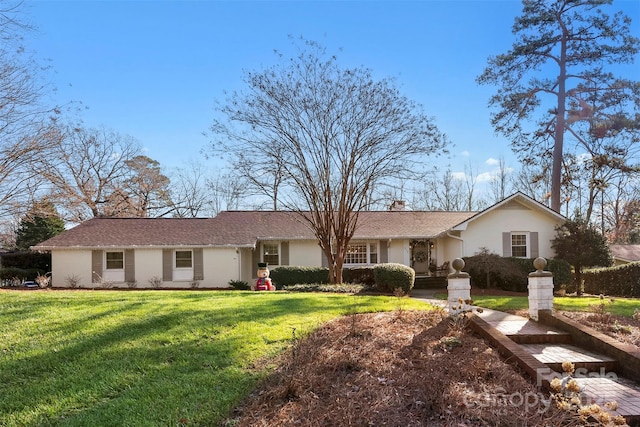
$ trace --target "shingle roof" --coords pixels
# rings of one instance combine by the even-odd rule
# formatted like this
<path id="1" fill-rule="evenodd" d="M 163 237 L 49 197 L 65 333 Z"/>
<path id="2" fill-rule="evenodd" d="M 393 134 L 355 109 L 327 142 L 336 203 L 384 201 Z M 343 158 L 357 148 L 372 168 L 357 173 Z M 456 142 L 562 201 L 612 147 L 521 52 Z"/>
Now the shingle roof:
<path id="1" fill-rule="evenodd" d="M 213 218 L 180 219 L 174 218 L 94 218 L 79 225 L 35 246 L 34 249 L 45 250 L 56 248 L 142 247 L 197 246 L 254 246 L 257 240 L 291 240 L 314 239 L 313 233 L 297 213 L 282 211 L 226 211 Z M 454 226 L 472 217 L 476 212 L 372 211 L 360 212 L 358 229 L 353 237 L 357 239 L 371 239 L 432 238 L 444 234 Z"/>
<path id="2" fill-rule="evenodd" d="M 611 245 L 610 250 L 614 258 L 629 262 L 640 261 L 640 245 Z"/>
<path id="3" fill-rule="evenodd" d="M 210 246 L 215 239 L 216 228 L 213 219 L 207 218 L 186 219 L 170 218 L 93 218 L 35 246 L 34 249 L 46 249 L 68 247 L 135 247 L 158 246 Z"/>

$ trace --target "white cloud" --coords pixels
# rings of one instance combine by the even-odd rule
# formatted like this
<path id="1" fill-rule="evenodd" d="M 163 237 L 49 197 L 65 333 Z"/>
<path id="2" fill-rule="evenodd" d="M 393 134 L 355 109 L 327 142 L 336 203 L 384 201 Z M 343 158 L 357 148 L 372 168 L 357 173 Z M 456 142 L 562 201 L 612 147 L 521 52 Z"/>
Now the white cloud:
<path id="1" fill-rule="evenodd" d="M 466 179 L 466 175 L 465 172 L 452 172 L 451 175 L 453 179 L 462 181 Z"/>
<path id="2" fill-rule="evenodd" d="M 499 165 L 499 161 L 500 162 L 498 159 L 490 158 L 488 159 L 487 159 L 485 163 L 490 166 L 495 166 Z"/>
<path id="3" fill-rule="evenodd" d="M 479 174 L 477 177 L 477 182 L 479 183 L 486 182 L 490 182 L 496 174 L 495 172 L 486 172 Z"/>
<path id="4" fill-rule="evenodd" d="M 466 150 L 463 151 L 459 154 L 464 157 L 468 157 L 470 156 L 470 152 Z"/>

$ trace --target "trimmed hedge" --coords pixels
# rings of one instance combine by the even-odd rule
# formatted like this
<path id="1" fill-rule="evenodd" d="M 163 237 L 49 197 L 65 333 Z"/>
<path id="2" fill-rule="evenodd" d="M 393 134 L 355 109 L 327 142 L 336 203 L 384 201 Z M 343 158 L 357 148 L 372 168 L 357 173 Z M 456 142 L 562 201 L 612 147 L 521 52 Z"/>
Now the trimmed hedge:
<path id="1" fill-rule="evenodd" d="M 329 269 L 325 267 L 280 266 L 282 267 L 277 267 L 270 271 L 270 277 L 274 283 L 280 288 L 281 287 L 302 284 L 329 284 Z M 344 283 L 362 284 L 368 286 L 374 286 L 374 279 L 373 266 L 362 266 L 364 267 L 344 268 L 342 272 Z"/>
<path id="2" fill-rule="evenodd" d="M 325 284 L 329 283 L 329 269 L 321 267 L 288 266 L 281 266 L 270 270 L 270 277 L 275 285 L 279 288 L 286 286 L 301 284 Z"/>
<path id="3" fill-rule="evenodd" d="M 493 287 L 509 291 L 528 292 L 528 275 L 535 270 L 533 266 L 533 258 L 502 257 L 496 254 L 484 254 L 464 258 L 465 264 L 464 271 L 470 274 L 472 287 L 481 288 Z M 554 274 L 554 287 L 557 291 L 563 285 L 570 284 L 572 279 L 571 267 L 566 261 L 554 259 L 547 259 L 547 265 L 546 269 Z"/>
<path id="4" fill-rule="evenodd" d="M 334 285 L 328 284 L 298 284 L 285 286 L 282 288 L 287 291 L 302 292 L 320 292 L 343 293 L 351 293 L 356 294 L 362 292 L 365 288 L 365 286 L 360 284 L 338 284 Z"/>
<path id="5" fill-rule="evenodd" d="M 44 272 L 45 273 L 51 271 L 51 253 L 44 253 L 29 251 L 24 252 L 9 252 L 1 255 L 2 263 L 1 262 L 2 267 L 14 267 L 25 270 L 32 269 Z"/>
<path id="6" fill-rule="evenodd" d="M 640 298 L 640 263 L 636 262 L 614 267 L 596 269 L 583 272 L 584 286 L 584 292 L 597 295 L 602 294 L 610 296 Z"/>
<path id="7" fill-rule="evenodd" d="M 393 292 L 399 288 L 405 293 L 409 293 L 413 287 L 415 280 L 415 271 L 411 268 L 402 264 L 394 263 L 386 263 L 382 264 L 378 264 L 373 267 L 375 285 L 380 291 L 387 292 Z"/>
<path id="8" fill-rule="evenodd" d="M 343 269 L 343 283 L 348 284 L 363 285 L 367 287 L 375 286 L 382 292 L 393 292 L 396 288 L 400 288 L 407 293 L 412 289 L 415 278 L 415 270 L 401 264 L 378 264 L 374 266 L 366 266 Z M 278 289 L 299 290 L 306 285 L 310 285 L 322 291 L 329 291 L 331 287 L 318 287 L 322 285 L 334 286 L 338 285 L 329 285 L 329 269 L 321 267 L 281 266 L 270 271 L 270 277 Z"/>

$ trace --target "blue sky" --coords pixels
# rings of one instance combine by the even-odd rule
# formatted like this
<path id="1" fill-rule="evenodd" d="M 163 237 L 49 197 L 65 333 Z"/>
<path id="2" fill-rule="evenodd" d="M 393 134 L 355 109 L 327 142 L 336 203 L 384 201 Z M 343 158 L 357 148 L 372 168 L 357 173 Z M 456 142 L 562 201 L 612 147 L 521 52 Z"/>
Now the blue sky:
<path id="1" fill-rule="evenodd" d="M 461 171 L 469 164 L 480 173 L 489 173 L 496 168 L 493 161 L 503 155 L 510 167 L 518 167 L 507 141 L 493 134 L 487 102 L 496 89 L 474 83 L 490 56 L 506 52 L 513 42 L 511 28 L 514 18 L 521 13 L 521 2 L 516 0 L 318 1 L 79 1 L 28 0 L 30 20 L 38 29 L 30 43 L 40 57 L 48 59 L 52 68 L 51 82 L 58 88 L 56 99 L 57 103 L 80 102 L 87 108 L 79 115 L 88 127 L 104 126 L 134 137 L 145 147 L 146 154 L 168 168 L 185 166 L 188 161 L 202 158 L 201 151 L 208 143 L 203 134 L 212 122 L 215 99 L 223 100 L 223 92 L 242 88 L 242 71 L 260 69 L 277 62 L 274 49 L 287 53 L 291 48 L 290 35 L 317 41 L 338 54 L 339 62 L 345 66 L 363 66 L 371 69 L 377 77 L 395 77 L 402 91 L 407 97 L 420 103 L 455 145 L 452 150 L 452 170 Z M 634 21 L 633 29 L 640 35 L 640 2 L 636 0 L 614 0 L 614 8 L 624 10 Z M 637 58 L 635 66 L 626 68 L 629 77 L 640 78 Z M 203 159 L 215 171 L 222 166 Z"/>

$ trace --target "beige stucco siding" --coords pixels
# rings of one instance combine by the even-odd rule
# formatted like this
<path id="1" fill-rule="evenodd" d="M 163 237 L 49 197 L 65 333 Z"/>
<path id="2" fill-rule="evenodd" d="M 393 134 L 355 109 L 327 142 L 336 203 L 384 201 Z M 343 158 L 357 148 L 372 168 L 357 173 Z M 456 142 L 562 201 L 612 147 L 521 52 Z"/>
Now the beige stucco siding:
<path id="1" fill-rule="evenodd" d="M 227 288 L 230 280 L 240 280 L 241 266 L 239 262 L 240 252 L 233 248 L 209 248 L 203 250 L 204 278 L 200 283 L 200 287 L 205 287 L 210 288 L 214 287 L 221 288 Z"/>
<path id="2" fill-rule="evenodd" d="M 444 237 L 436 239 L 435 248 L 436 264 L 440 267 L 445 261 L 450 263 L 455 259 L 461 257 L 463 253 L 463 242 L 453 237 Z M 451 267 L 449 271 L 453 271 Z"/>
<path id="3" fill-rule="evenodd" d="M 289 241 L 289 265 L 296 266 L 320 266 L 322 261 L 322 252 L 316 240 L 311 240 L 307 241 Z"/>
<path id="4" fill-rule="evenodd" d="M 409 240 L 392 240 L 388 247 L 388 263 L 397 263 L 406 265 L 410 265 L 411 260 L 410 259 Z"/>
<path id="5" fill-rule="evenodd" d="M 247 248 L 241 248 L 239 253 L 241 266 L 240 269 L 240 275 L 239 280 L 245 281 L 250 284 L 254 278 L 257 268 L 254 264 L 253 259 L 253 254 L 254 250 Z"/>
<path id="6" fill-rule="evenodd" d="M 92 277 L 91 268 L 91 251 L 71 250 L 61 250 L 57 251 L 52 251 L 52 287 L 68 287 L 69 278 L 76 277 L 78 280 L 78 285 L 84 287 L 90 286 Z"/>
<path id="7" fill-rule="evenodd" d="M 461 232 L 461 236 L 464 240 L 463 251 L 463 256 L 472 256 L 485 246 L 490 252 L 503 255 L 502 232 L 513 232 L 538 233 L 538 244 L 539 256 L 548 257 L 553 257 L 554 253 L 551 247 L 551 241 L 555 235 L 554 229 L 558 221 L 549 215 L 537 210 L 530 209 L 515 202 L 507 206 L 495 209 L 491 214 L 482 216 L 470 222 L 466 230 Z"/>
<path id="8" fill-rule="evenodd" d="M 146 288 L 152 286 L 150 280 L 155 278 L 162 279 L 162 249 L 137 249 L 134 251 L 135 265 L 135 276 L 138 288 Z"/>

